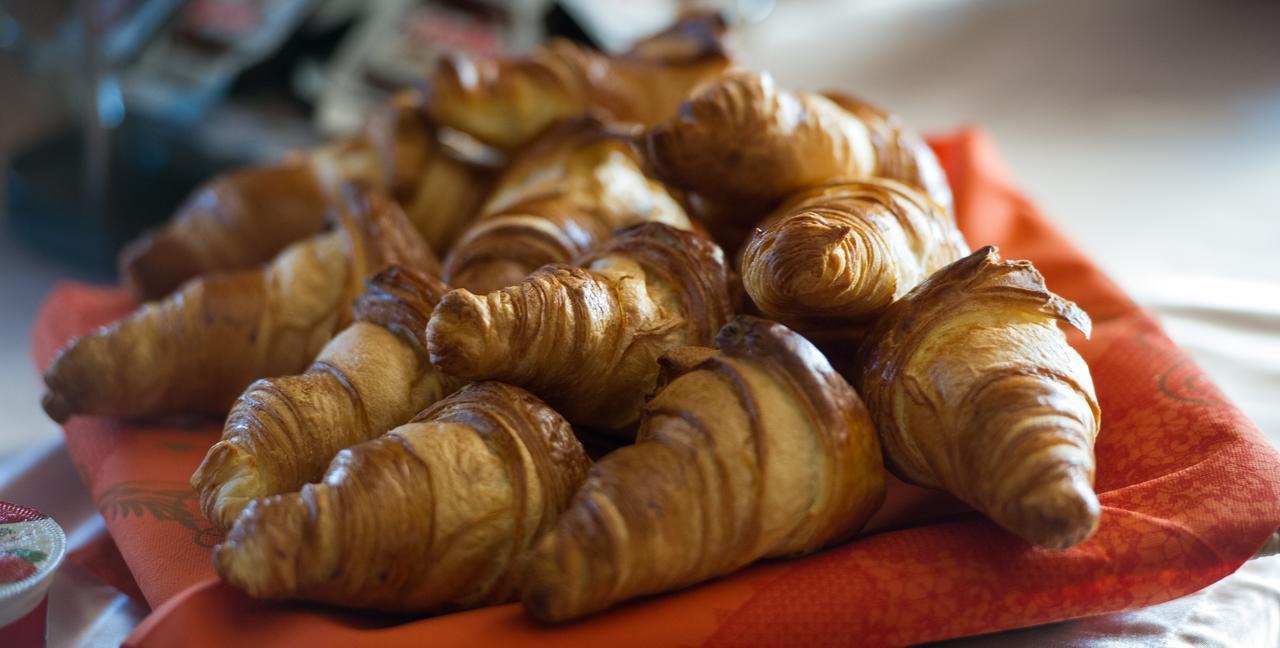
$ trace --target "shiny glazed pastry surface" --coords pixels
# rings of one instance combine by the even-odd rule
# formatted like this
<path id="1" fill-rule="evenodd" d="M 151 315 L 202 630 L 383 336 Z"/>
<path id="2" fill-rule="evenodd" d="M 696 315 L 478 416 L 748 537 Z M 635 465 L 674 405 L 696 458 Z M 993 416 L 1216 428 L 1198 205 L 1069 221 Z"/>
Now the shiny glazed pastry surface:
<path id="1" fill-rule="evenodd" d="M 425 326 L 435 305 L 446 290 L 442 283 L 426 274 L 393 265 L 372 278 L 354 307 L 356 321 L 327 343 L 304 374 L 258 379 L 238 398 L 228 415 L 221 440 L 214 444 L 191 479 L 206 517 L 222 529 L 229 528 L 241 510 L 252 500 L 297 489 L 320 478 L 329 462 L 341 449 L 378 437 L 444 396 L 446 382 L 429 362 L 425 345 Z"/>
<path id="2" fill-rule="evenodd" d="M 456 56 L 443 59 L 429 82 L 429 111 L 438 122 L 500 149 L 514 149 L 526 144 L 545 129 L 562 120 L 590 114 L 617 121 L 650 124 L 669 116 L 692 89 L 720 74 L 731 64 L 722 41 L 726 24 L 715 14 L 695 14 L 675 24 L 672 28 L 641 41 L 628 52 L 612 57 L 558 38 L 538 48 L 527 57 L 482 59 Z"/>
<path id="3" fill-rule="evenodd" d="M 720 248 L 700 236 L 655 222 L 626 229 L 579 261 L 581 267 L 559 265 L 547 266 L 514 286 L 483 295 L 455 289 L 441 300 L 427 329 L 432 361 L 443 371 L 460 379 L 496 379 L 525 387 L 553 405 L 573 423 L 628 433 L 637 419 L 645 396 L 652 390 L 658 372 L 657 357 L 677 345 L 707 345 L 730 314 L 727 265 Z"/>
<path id="4" fill-rule="evenodd" d="M 889 308 L 862 344 L 860 390 L 882 439 L 888 464 L 903 479 L 925 486 L 944 488 L 1013 533 L 1037 545 L 1060 550 L 1086 539 L 1098 525 L 1101 508 L 1092 487 L 1095 467 L 1094 444 L 1101 420 L 1089 369 L 1059 327 L 1064 324 L 1088 334 L 1091 326 L 1088 316 L 1074 304 L 1048 291 L 1039 272 L 1027 261 L 1002 261 L 994 248 L 986 247 L 941 269 Z"/>
<path id="5" fill-rule="evenodd" d="M 289 245 L 325 229 L 332 198 L 305 160 L 297 159 L 279 165 L 243 168 L 218 177 L 197 189 L 166 225 L 132 242 L 120 254 L 121 279 L 137 299 L 157 300 L 175 291 L 188 279 L 206 274 L 249 270 L 269 261 Z"/>
<path id="6" fill-rule="evenodd" d="M 743 227 L 753 225 L 761 210 L 795 192 L 828 183 L 881 176 L 925 189 L 943 207 L 950 208 L 951 195 L 933 152 L 887 113 L 840 95 L 834 100 L 822 95 L 790 91 L 777 86 L 770 75 L 735 70 L 702 89 L 683 104 L 677 115 L 651 128 L 646 135 L 646 154 L 658 176 L 672 185 L 693 191 L 706 198 L 735 207 Z"/>
<path id="7" fill-rule="evenodd" d="M 659 389 L 647 404 L 637 443 L 614 452 L 597 463 L 554 529 L 539 540 L 529 560 L 522 599 L 527 611 L 542 621 L 560 621 L 579 617 L 637 596 L 672 590 L 728 573 L 765 557 L 789 557 L 814 551 L 855 534 L 883 500 L 885 476 L 875 431 L 858 395 L 811 344 L 782 325 L 739 315 L 717 335 L 717 349 L 684 346 L 665 355 Z"/>
<path id="8" fill-rule="evenodd" d="M 220 577 L 257 598 L 314 600 L 349 607 L 418 613 L 496 604 L 515 599 L 521 584 L 517 563 L 530 544 L 556 520 L 584 476 L 590 463 L 567 423 L 556 412 L 520 388 L 492 382 L 470 384 L 384 436 L 340 451 L 320 483 L 306 485 L 299 491 L 252 502 L 213 555 Z"/>
<path id="9" fill-rule="evenodd" d="M 793 195 L 757 229 L 745 246 L 741 264 L 744 287 L 763 314 L 804 332 L 839 327 L 858 329 L 868 325 L 890 304 L 936 270 L 969 252 L 949 212 L 912 188 L 893 181 L 870 179 L 822 186 Z"/>
<path id="10" fill-rule="evenodd" d="M 408 218 L 434 252 L 442 257 L 476 214 L 494 179 L 495 170 L 492 164 L 468 157 L 442 141 L 440 130 L 427 115 L 424 96 L 419 91 L 402 91 L 375 111 L 365 129 L 365 137 L 377 158 L 380 182 L 404 208 Z"/>
<path id="11" fill-rule="evenodd" d="M 196 190 L 168 223 L 132 242 L 121 252 L 120 265 L 124 284 L 141 300 L 154 300 L 169 294 L 193 277 L 254 269 L 270 261 L 287 246 L 333 226 L 333 212 L 341 210 L 344 187 L 353 183 L 375 191 L 388 193 L 405 206 L 409 219 L 436 252 L 441 254 L 474 213 L 491 180 L 492 170 L 460 158 L 439 142 L 437 128 L 426 118 L 420 92 L 404 91 L 373 112 L 361 133 L 311 150 L 292 154 L 277 164 L 237 169 L 215 178 Z"/>
<path id="12" fill-rule="evenodd" d="M 51 418 L 60 422 L 76 414 L 138 418 L 189 413 L 222 414 L 251 381 L 264 376 L 294 374 L 304 369 L 328 340 L 351 321 L 351 305 L 367 277 L 391 262 L 423 270 L 438 269 L 438 263 L 397 206 L 383 197 L 353 190 L 347 194 L 339 228 L 292 245 L 261 270 L 198 277 L 162 301 L 148 303 L 121 320 L 69 342 L 43 376 L 48 389 L 42 404 Z"/>
<path id="13" fill-rule="evenodd" d="M 565 122 L 545 133 L 514 159 L 497 183 L 476 219 L 461 235 L 445 260 L 445 280 L 452 286 L 478 292 L 488 292 L 511 286 L 542 266 L 551 263 L 567 263 L 607 239 L 619 228 L 646 222 L 664 223 L 686 230 L 692 226 L 687 215 L 663 184 L 645 175 L 640 157 L 628 135 L 596 120 L 585 118 Z"/>

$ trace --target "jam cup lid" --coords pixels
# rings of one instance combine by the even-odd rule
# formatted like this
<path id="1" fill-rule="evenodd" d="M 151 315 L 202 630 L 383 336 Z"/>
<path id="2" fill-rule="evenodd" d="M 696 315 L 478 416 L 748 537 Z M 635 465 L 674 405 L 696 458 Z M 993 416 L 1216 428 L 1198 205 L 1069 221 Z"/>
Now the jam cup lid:
<path id="1" fill-rule="evenodd" d="M 64 557 L 66 540 L 63 530 L 52 518 L 32 508 L 0 501 L 0 628 L 21 618 L 37 606 L 44 597 L 52 581 L 52 576 Z"/>

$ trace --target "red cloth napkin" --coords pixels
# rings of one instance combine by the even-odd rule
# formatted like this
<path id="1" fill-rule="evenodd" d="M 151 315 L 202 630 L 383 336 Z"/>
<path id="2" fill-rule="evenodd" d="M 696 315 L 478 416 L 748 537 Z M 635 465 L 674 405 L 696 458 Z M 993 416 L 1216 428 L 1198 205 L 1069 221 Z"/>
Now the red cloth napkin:
<path id="1" fill-rule="evenodd" d="M 1280 525 L 1280 458 L 1261 434 L 1162 331 L 1013 188 L 992 144 L 981 131 L 968 130 L 931 140 L 954 187 L 958 222 L 972 246 L 997 243 L 1005 257 L 1033 259 L 1052 289 L 1082 305 L 1094 318 L 1094 339 L 1072 338 L 1091 368 L 1104 417 L 1097 448 L 1097 485 L 1104 512 L 1097 535 L 1070 550 L 1054 552 L 1029 546 L 972 513 L 923 525 L 879 532 L 804 559 L 756 565 L 736 575 L 678 593 L 647 599 L 571 624 L 549 629 L 527 621 L 516 604 L 422 619 L 344 612 L 311 605 L 255 603 L 215 579 L 208 549 L 220 539 L 199 512 L 187 479 L 219 432 L 217 424 L 148 427 L 76 417 L 65 426 L 69 449 L 140 589 L 155 611 L 129 639 L 130 646 L 251 645 L 516 645 L 547 643 L 560 646 L 903 644 L 977 634 L 1151 605 L 1191 593 L 1235 571 Z M 51 294 L 38 319 L 33 344 L 38 366 L 45 367 L 65 340 L 129 312 L 130 301 L 122 291 L 63 283 Z"/>

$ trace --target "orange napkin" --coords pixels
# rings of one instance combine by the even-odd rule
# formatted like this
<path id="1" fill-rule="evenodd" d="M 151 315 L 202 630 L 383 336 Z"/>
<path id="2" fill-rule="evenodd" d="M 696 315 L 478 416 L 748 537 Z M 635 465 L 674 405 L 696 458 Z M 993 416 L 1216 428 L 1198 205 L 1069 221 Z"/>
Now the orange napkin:
<path id="1" fill-rule="evenodd" d="M 216 424 L 146 427 L 82 417 L 65 426 L 69 449 L 142 593 L 155 610 L 128 640 L 132 646 L 247 645 L 526 645 L 546 642 L 557 646 L 899 644 L 940 640 L 1146 606 L 1191 593 L 1235 571 L 1280 525 L 1280 458 L 1261 434 L 1139 308 L 1077 250 L 1013 187 L 991 143 L 981 131 L 969 130 L 931 140 L 955 189 L 957 218 L 971 245 L 999 244 L 1005 257 L 1033 259 L 1053 289 L 1084 307 L 1095 319 L 1093 340 L 1072 339 L 1092 368 L 1104 420 L 1097 446 L 1097 487 L 1105 510 L 1096 536 L 1070 550 L 1055 552 L 1032 548 L 974 514 L 962 514 L 928 524 L 879 532 L 804 559 L 758 565 L 733 576 L 674 594 L 647 599 L 564 627 L 546 628 L 527 621 L 516 604 L 416 620 L 298 605 L 253 602 L 214 578 L 208 549 L 220 539 L 200 514 L 186 480 L 220 431 Z M 46 367 L 56 349 L 70 337 L 125 314 L 132 306 L 121 291 L 64 283 L 49 298 L 38 319 L 33 344 L 38 366 Z"/>

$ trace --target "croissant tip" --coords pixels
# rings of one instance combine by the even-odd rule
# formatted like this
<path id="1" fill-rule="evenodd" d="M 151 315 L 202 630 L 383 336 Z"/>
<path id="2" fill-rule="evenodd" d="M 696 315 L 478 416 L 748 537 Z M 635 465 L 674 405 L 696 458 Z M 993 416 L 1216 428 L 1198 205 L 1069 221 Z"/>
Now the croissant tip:
<path id="1" fill-rule="evenodd" d="M 41 402 L 42 407 L 45 412 L 55 423 L 62 424 L 66 422 L 72 415 L 71 406 L 69 402 L 62 396 L 54 391 L 50 390 L 45 392 L 42 397 Z"/>
<path id="2" fill-rule="evenodd" d="M 560 623 L 584 614 L 572 609 L 573 605 L 567 598 L 574 589 L 568 585 L 572 580 L 570 575 L 573 570 L 567 568 L 566 561 L 574 561 L 577 548 L 573 535 L 564 533 L 554 528 L 540 540 L 529 553 L 522 568 L 524 578 L 521 593 L 521 603 L 527 615 L 539 622 L 547 624 Z"/>
<path id="3" fill-rule="evenodd" d="M 214 569 L 222 579 L 256 598 L 273 598 L 291 595 L 300 589 L 299 579 L 303 574 L 298 571 L 298 556 L 307 540 L 308 507 L 304 503 L 303 494 L 292 493 L 253 501 L 239 514 L 223 542 L 213 549 Z M 302 492 L 313 487 L 309 484 Z"/>
<path id="4" fill-rule="evenodd" d="M 1060 550 L 1069 548 L 1082 542 L 1092 535 L 1097 528 L 1101 514 L 1101 506 L 1093 489 L 1082 477 L 1074 477 L 1067 481 L 1051 482 L 1033 491 L 1021 500 L 1021 505 L 1026 513 L 1025 536 L 1034 543 L 1047 549 Z"/>
<path id="5" fill-rule="evenodd" d="M 232 528 L 240 513 L 254 500 L 269 495 L 259 478 L 259 470 L 252 454 L 245 452 L 241 446 L 224 440 L 214 444 L 190 478 L 190 483 L 200 500 L 201 509 L 206 518 L 220 530 L 226 531 Z"/>
<path id="6" fill-rule="evenodd" d="M 484 358 L 482 337 L 488 326 L 488 319 L 483 300 L 466 289 L 455 289 L 445 294 L 434 310 L 426 328 L 427 348 L 432 364 L 444 372 L 461 377 L 471 374 L 471 365 L 479 358 Z"/>
<path id="7" fill-rule="evenodd" d="M 802 340 L 807 346 L 812 344 L 784 325 L 774 321 L 744 314 L 738 314 L 731 319 L 720 329 L 715 338 L 716 347 L 731 354 L 752 355 L 761 348 L 769 347 L 770 354 L 779 345 L 786 347 L 790 353 Z"/>

